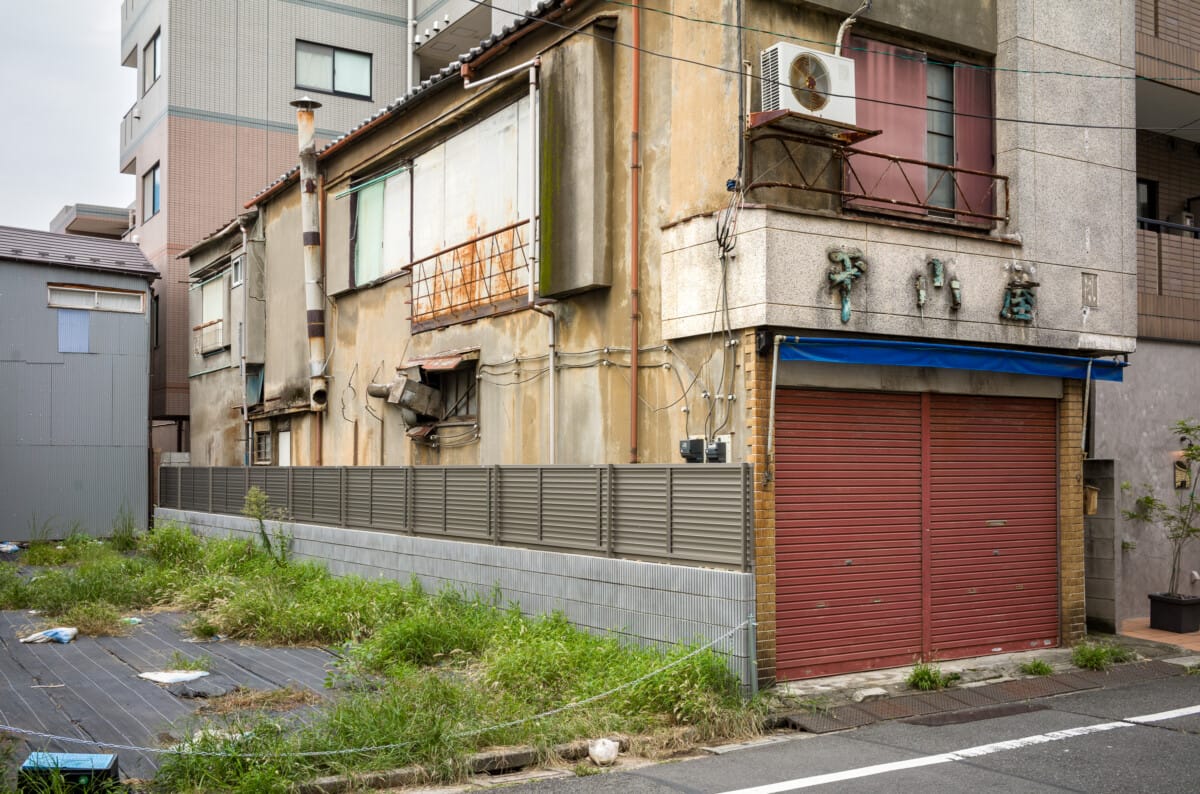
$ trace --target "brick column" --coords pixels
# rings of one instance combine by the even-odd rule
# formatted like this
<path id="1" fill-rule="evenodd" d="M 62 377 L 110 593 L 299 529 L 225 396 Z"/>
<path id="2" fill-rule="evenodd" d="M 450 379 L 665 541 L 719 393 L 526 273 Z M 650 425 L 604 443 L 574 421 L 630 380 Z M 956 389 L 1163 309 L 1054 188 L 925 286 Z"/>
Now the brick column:
<path id="1" fill-rule="evenodd" d="M 758 680 L 761 687 L 774 683 L 776 672 L 775 619 L 776 607 L 774 471 L 768 465 L 767 454 L 772 358 L 758 356 L 755 347 L 755 329 L 744 331 L 741 345 L 746 395 L 746 461 L 754 465 L 754 565 L 756 592 Z M 765 482 L 764 472 L 769 474 L 769 482 Z"/>
<path id="2" fill-rule="evenodd" d="M 1070 645 L 1082 640 L 1086 633 L 1085 573 L 1084 566 L 1083 465 L 1084 455 L 1082 449 L 1084 383 L 1078 380 L 1064 380 L 1064 390 L 1059 409 L 1059 524 L 1060 598 L 1061 635 L 1063 644 Z"/>

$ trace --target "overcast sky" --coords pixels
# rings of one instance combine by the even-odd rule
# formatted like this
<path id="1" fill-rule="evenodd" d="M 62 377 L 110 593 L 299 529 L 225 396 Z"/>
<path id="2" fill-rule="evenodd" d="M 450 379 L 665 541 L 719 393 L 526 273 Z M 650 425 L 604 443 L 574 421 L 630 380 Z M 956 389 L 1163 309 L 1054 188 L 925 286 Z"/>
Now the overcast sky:
<path id="1" fill-rule="evenodd" d="M 63 205 L 78 203 L 126 206 L 134 200 L 134 178 L 118 172 L 119 127 L 123 116 L 135 100 L 135 70 L 120 66 L 120 0 L 0 0 L 0 42 L 0 129 L 0 224 L 44 230 Z"/>

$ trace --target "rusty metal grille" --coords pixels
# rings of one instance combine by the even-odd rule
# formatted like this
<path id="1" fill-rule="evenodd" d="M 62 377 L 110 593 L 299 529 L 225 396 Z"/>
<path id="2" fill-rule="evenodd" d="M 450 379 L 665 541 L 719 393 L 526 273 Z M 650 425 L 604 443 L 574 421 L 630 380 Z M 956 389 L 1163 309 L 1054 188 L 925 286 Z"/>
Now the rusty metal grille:
<path id="1" fill-rule="evenodd" d="M 782 188 L 840 196 L 844 209 L 864 211 L 895 212 L 938 221 L 990 226 L 995 222 L 1008 220 L 1009 188 L 1006 176 L 849 147 L 840 142 L 800 137 L 788 132 L 757 132 L 751 135 L 748 162 L 747 192 L 767 188 Z M 953 207 L 934 200 L 936 195 L 948 189 L 954 195 Z"/>
<path id="2" fill-rule="evenodd" d="M 745 551 L 754 533 L 751 467 L 747 464 L 711 464 L 702 466 L 652 465 L 345 467 L 251 467 L 247 468 L 161 467 L 162 507 L 240 515 L 247 486 L 256 486 L 267 492 L 272 513 L 279 510 L 286 520 L 398 532 L 512 546 L 749 571 L 751 565 Z"/>
<path id="3" fill-rule="evenodd" d="M 440 327 L 515 310 L 527 304 L 530 273 L 525 248 L 529 222 L 524 220 L 466 241 L 417 261 L 411 266 L 412 282 L 411 318 L 413 331 Z"/>

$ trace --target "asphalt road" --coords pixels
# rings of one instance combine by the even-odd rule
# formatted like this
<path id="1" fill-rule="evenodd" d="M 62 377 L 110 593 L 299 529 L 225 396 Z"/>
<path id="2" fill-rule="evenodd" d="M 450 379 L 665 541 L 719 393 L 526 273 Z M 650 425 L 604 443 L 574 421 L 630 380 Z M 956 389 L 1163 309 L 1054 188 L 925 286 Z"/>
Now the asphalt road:
<path id="1" fill-rule="evenodd" d="M 971 721 L 944 725 L 917 724 L 916 719 L 881 723 L 853 731 L 815 736 L 800 734 L 785 741 L 715 756 L 579 778 L 558 779 L 504 788 L 506 792 L 589 794 L 599 792 L 719 794 L 769 794 L 813 788 L 829 791 L 916 793 L 983 791 L 1022 792 L 1155 792 L 1200 790 L 1200 676 L 1192 675 L 1149 681 L 1113 689 L 1093 690 L 1030 702 L 1034 710 L 1000 716 L 985 709 L 970 713 Z"/>

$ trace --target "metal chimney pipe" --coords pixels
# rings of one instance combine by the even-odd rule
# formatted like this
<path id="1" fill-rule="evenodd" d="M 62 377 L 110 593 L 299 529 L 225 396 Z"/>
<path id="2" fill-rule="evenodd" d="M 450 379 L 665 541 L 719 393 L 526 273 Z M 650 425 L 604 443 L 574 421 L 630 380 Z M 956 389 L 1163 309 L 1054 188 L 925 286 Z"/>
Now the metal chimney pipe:
<path id="1" fill-rule="evenodd" d="M 327 403 L 327 386 L 325 372 L 325 323 L 324 296 L 321 283 L 321 237 L 319 227 L 319 213 L 315 135 L 314 110 L 321 107 L 320 103 L 306 96 L 290 103 L 297 111 L 300 168 L 301 206 L 307 331 L 309 350 L 310 410 L 324 411 Z"/>

